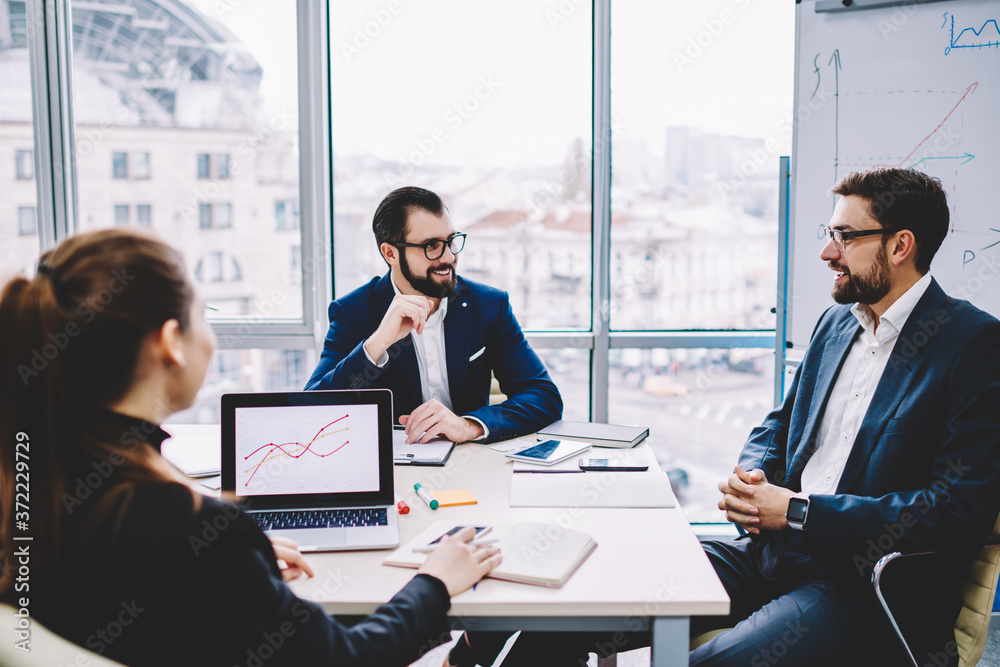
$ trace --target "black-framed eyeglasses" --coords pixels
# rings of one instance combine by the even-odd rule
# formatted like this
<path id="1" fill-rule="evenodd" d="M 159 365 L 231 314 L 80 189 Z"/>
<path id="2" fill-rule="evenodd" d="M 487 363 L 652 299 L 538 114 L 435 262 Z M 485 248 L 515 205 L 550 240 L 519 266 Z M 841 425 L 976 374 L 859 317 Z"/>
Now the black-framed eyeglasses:
<path id="1" fill-rule="evenodd" d="M 839 250 L 845 250 L 846 246 L 845 242 L 857 238 L 876 235 L 892 234 L 896 231 L 887 229 L 878 229 L 847 231 L 826 227 L 822 229 L 824 233 L 823 238 L 828 240 L 832 239 Z"/>
<path id="2" fill-rule="evenodd" d="M 456 233 L 443 240 L 441 239 L 433 239 L 425 243 L 418 244 L 402 242 L 392 244 L 397 247 L 407 247 L 422 248 L 427 259 L 430 260 L 435 260 L 443 256 L 446 245 L 455 256 L 463 250 L 466 239 L 466 233 Z"/>

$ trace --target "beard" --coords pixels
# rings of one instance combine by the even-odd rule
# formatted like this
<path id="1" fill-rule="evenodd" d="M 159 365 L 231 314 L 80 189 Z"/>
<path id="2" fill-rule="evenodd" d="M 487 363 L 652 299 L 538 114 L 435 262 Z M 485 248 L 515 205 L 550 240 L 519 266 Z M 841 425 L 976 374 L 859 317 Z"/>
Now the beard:
<path id="1" fill-rule="evenodd" d="M 831 264 L 831 268 L 841 271 L 846 275 L 843 284 L 834 284 L 832 295 L 835 301 L 840 304 L 860 303 L 869 305 L 879 302 L 889 293 L 891 286 L 888 257 L 884 242 L 880 247 L 875 259 L 874 264 L 866 274 L 855 274 L 845 267 Z"/>
<path id="2" fill-rule="evenodd" d="M 400 269 L 402 274 L 414 289 L 431 298 L 447 298 L 456 294 L 456 277 L 455 264 L 440 264 L 429 267 L 425 276 L 419 278 L 413 274 L 406 259 L 405 253 L 400 253 Z M 432 270 L 446 268 L 452 269 L 452 276 L 447 282 L 439 282 L 433 277 Z"/>

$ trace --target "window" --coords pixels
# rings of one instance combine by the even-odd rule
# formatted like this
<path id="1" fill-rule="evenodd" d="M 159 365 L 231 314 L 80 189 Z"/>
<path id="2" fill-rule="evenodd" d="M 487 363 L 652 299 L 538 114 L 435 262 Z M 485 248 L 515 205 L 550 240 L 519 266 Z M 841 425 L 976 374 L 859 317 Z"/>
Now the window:
<path id="1" fill-rule="evenodd" d="M 226 179 L 230 179 L 230 154 L 226 153 L 216 154 L 201 153 L 197 155 L 197 177 L 200 179 L 212 179 L 210 178 Z M 215 167 L 213 174 L 213 162 Z"/>
<path id="2" fill-rule="evenodd" d="M 204 257 L 205 300 L 236 299 L 232 293 L 215 293 L 216 288 L 232 290 L 229 274 L 236 265 L 243 267 L 239 308 L 209 315 L 218 333 L 239 329 L 239 318 L 255 317 L 252 337 L 239 339 L 240 346 L 251 345 L 253 336 L 281 335 L 300 338 L 294 346 L 305 345 L 321 315 L 315 287 L 287 276 L 287 245 L 295 241 L 326 266 L 329 249 L 314 250 L 315 228 L 328 216 L 325 210 L 306 228 L 284 233 L 278 263 L 273 261 L 278 232 L 269 219 L 276 199 L 294 199 L 313 209 L 329 195 L 317 193 L 316 182 L 330 183 L 326 166 L 300 175 L 300 154 L 309 155 L 321 142 L 314 139 L 300 151 L 299 82 L 308 80 L 310 96 L 324 80 L 310 68 L 318 64 L 319 53 L 301 60 L 298 25 L 319 25 L 304 18 L 320 11 L 321 3 L 275 3 L 247 0 L 235 12 L 212 0 L 189 0 L 182 3 L 153 0 L 123 0 L 118 3 L 68 1 L 72 31 L 73 117 L 75 121 L 78 231 L 106 224 L 114 201 L 107 201 L 107 184 L 113 182 L 106 169 L 112 151 L 126 153 L 126 177 L 137 184 L 120 198 L 133 204 L 130 224 L 142 226 L 147 218 L 136 204 L 149 205 L 150 221 L 165 240 L 179 247 L 192 267 Z M 206 253 L 226 249 L 222 269 L 213 273 Z M 302 132 L 314 133 L 326 123 L 304 125 Z M 237 213 L 260 225 L 236 224 Z M 311 107 L 301 114 L 306 119 L 319 112 Z M 222 288 L 208 276 L 223 275 Z"/>
<path id="3" fill-rule="evenodd" d="M 2 2 L 0 12 L 3 21 L 0 30 L 0 115 L 0 190 L 0 276 L 6 278 L 16 273 L 32 274 L 36 266 L 40 248 L 39 223 L 45 219 L 43 212 L 36 209 L 37 195 L 32 147 L 35 141 L 33 113 L 31 60 L 27 52 L 27 31 L 26 8 L 23 2 Z M 40 132 L 46 132 L 44 125 L 39 125 Z"/>
<path id="4" fill-rule="evenodd" d="M 275 212 L 276 228 L 279 230 L 295 230 L 299 228 L 299 217 L 298 204 L 297 200 L 291 199 L 287 200 L 283 199 L 275 201 Z"/>
<path id="5" fill-rule="evenodd" d="M 791 151 L 790 125 L 781 123 L 792 107 L 794 13 L 780 2 L 738 7 L 728 2 L 644 2 L 640 0 L 616 0 L 612 8 L 611 113 L 629 130 L 612 144 L 612 244 L 611 327 L 629 330 L 773 330 L 777 278 L 778 161 Z M 723 33 L 696 52 L 684 46 L 709 24 L 722 26 Z M 736 61 L 773 75 L 765 77 L 743 77 Z M 733 99 L 757 99 L 753 105 L 733 105 Z M 764 33 L 786 35 L 783 39 L 759 40 Z M 662 49 L 649 49 L 653 42 L 672 45 Z M 650 75 L 659 83 L 651 88 Z"/>
<path id="6" fill-rule="evenodd" d="M 457 267 L 462 276 L 506 290 L 521 326 L 536 329 L 588 329 L 591 321 L 592 12 L 587 1 L 555 29 L 547 23 L 536 0 L 519 0 L 501 3 L 472 3 L 448 0 L 395 16 L 392 28 L 360 54 L 353 45 L 355 26 L 364 24 L 378 3 L 331 3 L 330 14 L 330 60 L 334 201 L 334 286 L 338 297 L 386 270 L 371 231 L 371 217 L 384 194 L 403 185 L 423 185 L 445 197 L 455 229 L 469 234 Z M 555 249 L 575 259 L 550 280 L 547 253 Z M 494 260 L 498 249 L 506 250 L 511 264 L 525 269 L 509 271 Z M 427 72 L 449 72 L 427 86 Z M 407 113 L 399 114 L 399 99 L 407 99 Z"/>
<path id="7" fill-rule="evenodd" d="M 215 224 L 217 228 L 223 229 L 232 227 L 232 207 L 231 203 L 215 203 L 214 218 Z"/>
<path id="8" fill-rule="evenodd" d="M 211 156 L 208 154 L 197 154 L 197 175 L 198 179 L 207 179 L 211 178 Z"/>
<path id="9" fill-rule="evenodd" d="M 151 161 L 149 152 L 131 153 L 131 177 L 136 180 L 147 180 L 151 178 Z"/>
<path id="10" fill-rule="evenodd" d="M 216 174 L 219 179 L 230 179 L 230 154 L 219 154 L 215 156 L 216 160 Z"/>
<path id="11" fill-rule="evenodd" d="M 130 221 L 130 209 L 129 205 L 114 205 L 114 211 L 113 218 L 115 226 L 128 226 Z"/>
<path id="12" fill-rule="evenodd" d="M 731 176 L 791 109 L 794 7 L 781 3 L 683 2 L 679 0 L 563 3 L 558 11 L 542 11 L 534 0 L 494 4 L 441 0 L 417 12 L 394 14 L 392 27 L 358 45 L 355 34 L 385 2 L 277 3 L 249 0 L 231 13 L 210 0 L 124 0 L 116 5 L 70 0 L 73 68 L 61 73 L 73 86 L 74 147 L 55 125 L 39 124 L 65 153 L 76 150 L 76 202 L 50 219 L 47 201 L 37 220 L 58 235 L 108 225 L 116 200 L 138 201 L 126 224 L 151 225 L 155 206 L 159 231 L 189 257 L 206 300 L 221 309 L 211 317 L 226 350 L 192 414 L 217 418 L 217 395 L 227 390 L 268 390 L 311 370 L 318 347 L 308 336 L 324 328 L 328 276 L 339 296 L 386 270 L 369 230 L 375 206 L 389 190 L 405 184 L 422 185 L 445 195 L 456 229 L 470 234 L 459 274 L 507 291 L 520 322 L 564 396 L 566 418 L 649 422 L 657 430 L 680 424 L 699 439 L 660 442 L 658 454 L 687 475 L 684 506 L 697 514 L 715 495 L 716 461 L 732 455 L 709 446 L 714 436 L 737 448 L 767 401 L 768 371 L 762 371 L 773 336 L 775 181 L 769 161 L 739 184 Z M 674 56 L 724 9 L 741 14 L 693 63 Z M 8 154 L 33 145 L 30 102 L 13 135 L 0 136 Z M 24 13 L 12 4 L 10 37 L 15 48 L 27 49 Z M 13 202 L 35 203 L 31 179 L 11 179 Z M 10 206 L 0 230 L 17 243 L 24 218 Z M 38 239 L 30 237 L 3 257 L 36 256 Z M 735 61 L 767 77 L 728 77 Z M 108 199 L 116 178 L 140 181 Z M 310 41 L 298 44 L 297 24 L 309 31 Z M 733 105 L 731 99 L 766 100 L 758 105 Z M 427 87 L 426 72 L 448 72 Z M 714 384 L 696 393 L 702 372 Z M 603 257 L 593 255 L 598 229 Z M 400 98 L 410 101 L 406 114 L 397 111 Z M 595 312 L 593 300 L 606 299 L 607 307 Z M 304 359 L 285 352 L 307 348 Z M 329 152 L 333 174 L 321 160 Z"/>
<path id="13" fill-rule="evenodd" d="M 220 252 L 213 252 L 209 257 L 209 273 L 208 280 L 211 282 L 221 282 L 224 280 L 223 269 L 223 254 Z"/>
<path id="14" fill-rule="evenodd" d="M 226 229 L 232 227 L 232 203 L 200 203 L 198 209 L 199 229 Z"/>
<path id="15" fill-rule="evenodd" d="M 117 180 L 128 179 L 128 153 L 124 152 L 112 152 L 112 178 Z"/>
<path id="16" fill-rule="evenodd" d="M 34 206 L 22 206 L 17 208 L 18 218 L 18 231 L 20 236 L 32 236 L 37 234 L 36 213 Z"/>
<path id="17" fill-rule="evenodd" d="M 212 228 L 212 205 L 208 203 L 199 203 L 199 228 L 204 229 L 208 229 Z"/>
<path id="18" fill-rule="evenodd" d="M 15 156 L 16 178 L 19 180 L 32 180 L 34 177 L 33 150 L 15 150 Z"/>
<path id="19" fill-rule="evenodd" d="M 147 204 L 138 204 L 136 207 L 136 222 L 141 227 L 152 227 L 151 205 Z"/>

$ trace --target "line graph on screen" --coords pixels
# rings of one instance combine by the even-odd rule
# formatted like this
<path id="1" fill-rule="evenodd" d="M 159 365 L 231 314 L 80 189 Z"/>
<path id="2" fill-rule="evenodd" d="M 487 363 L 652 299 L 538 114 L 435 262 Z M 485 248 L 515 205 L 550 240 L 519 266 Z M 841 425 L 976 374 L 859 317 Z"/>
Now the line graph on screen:
<path id="1" fill-rule="evenodd" d="M 325 458 L 334 454 L 349 444 L 350 440 L 346 440 L 330 451 L 322 454 L 312 447 L 318 440 L 344 432 L 349 431 L 349 426 L 330 431 L 331 427 L 348 418 L 349 414 L 332 421 L 323 427 L 305 444 L 296 441 L 277 444 L 273 442 L 260 446 L 243 458 L 250 463 L 261 451 L 265 452 L 257 458 L 257 462 L 244 470 L 244 474 L 250 474 L 244 486 L 247 486 L 257 472 L 265 463 L 285 456 L 296 460 L 301 458 L 307 453 L 320 458 Z"/>
<path id="2" fill-rule="evenodd" d="M 247 495 L 265 494 L 316 493 L 352 492 L 378 489 L 378 448 L 377 407 L 373 405 L 353 405 L 348 408 L 337 406 L 297 406 L 238 409 L 236 423 L 237 439 L 237 488 Z"/>

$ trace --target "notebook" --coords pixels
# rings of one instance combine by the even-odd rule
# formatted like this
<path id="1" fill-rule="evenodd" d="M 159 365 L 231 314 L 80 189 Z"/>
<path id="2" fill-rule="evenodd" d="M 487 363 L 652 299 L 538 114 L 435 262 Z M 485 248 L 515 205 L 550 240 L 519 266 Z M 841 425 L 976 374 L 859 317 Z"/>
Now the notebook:
<path id="1" fill-rule="evenodd" d="M 634 446 L 646 438 L 649 432 L 648 428 L 639 426 L 606 424 L 600 423 L 559 420 L 537 432 L 538 440 L 552 439 L 571 440 L 589 442 L 596 447 L 629 448 Z"/>
<path id="2" fill-rule="evenodd" d="M 162 443 L 161 450 L 162 456 L 189 477 L 202 478 L 218 476 L 220 472 L 220 427 L 216 425 L 188 424 L 168 424 L 163 427 L 168 429 L 171 437 Z"/>
<path id="3" fill-rule="evenodd" d="M 232 394 L 222 395 L 222 489 L 247 504 L 247 511 L 269 536 L 287 537 L 298 543 L 301 551 L 325 551 L 396 547 L 400 543 L 393 492 L 392 429 L 392 398 L 389 389 Z"/>
<path id="4" fill-rule="evenodd" d="M 553 525 L 541 522 L 527 521 L 514 524 L 494 525 L 491 532 L 485 537 L 491 541 L 495 540 L 503 555 L 503 561 L 487 577 L 520 583 L 555 588 L 561 587 L 582 564 L 598 545 L 587 532 L 559 527 L 555 531 Z M 408 543 L 393 552 L 383 561 L 383 565 L 418 568 L 427 557 L 426 553 L 414 551 L 415 547 L 425 546 L 454 527 L 456 522 L 438 520 Z"/>

